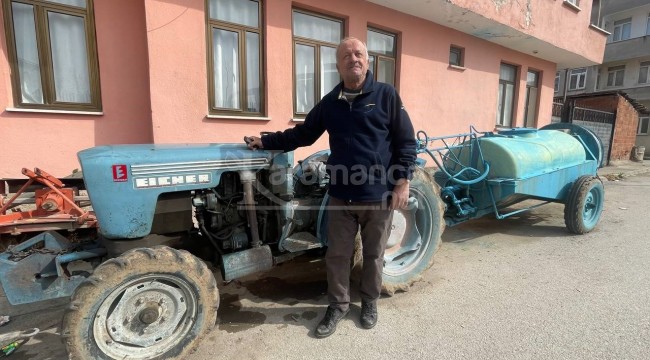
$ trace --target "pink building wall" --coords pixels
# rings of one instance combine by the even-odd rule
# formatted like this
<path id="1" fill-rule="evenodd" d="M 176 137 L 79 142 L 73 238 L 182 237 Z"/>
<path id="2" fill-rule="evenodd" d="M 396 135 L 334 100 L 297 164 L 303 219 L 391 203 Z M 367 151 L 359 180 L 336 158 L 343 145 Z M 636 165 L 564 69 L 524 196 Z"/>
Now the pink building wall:
<path id="1" fill-rule="evenodd" d="M 592 28 L 588 32 L 586 27 L 590 24 L 593 1 L 584 0 L 578 1 L 579 8 L 573 7 L 564 0 L 452 0 L 455 5 L 464 8 L 500 23 L 508 25 L 515 29 L 563 49 L 567 49 L 591 61 L 598 63 L 602 62 L 605 47 L 604 34 Z"/>
<path id="2" fill-rule="evenodd" d="M 368 24 L 384 28 L 400 35 L 398 88 L 416 130 L 423 129 L 431 136 L 467 131 L 470 123 L 482 130 L 492 130 L 495 126 L 500 62 L 521 66 L 515 117 L 515 125 L 523 126 L 525 75 L 529 67 L 542 72 L 539 117 L 539 126 L 550 122 L 555 64 L 499 46 L 466 34 L 408 15 L 362 1 L 332 0 L 328 1 L 308 0 L 299 1 L 273 0 L 265 10 L 265 48 L 268 121 L 207 118 L 208 106 L 204 0 L 181 1 L 145 0 L 148 30 L 175 18 L 164 28 L 149 33 L 150 73 L 154 141 L 158 143 L 173 142 L 241 142 L 242 136 L 256 134 L 262 131 L 275 131 L 294 126 L 292 119 L 292 45 L 291 14 L 292 6 L 345 19 L 346 34 L 365 40 Z M 451 70 L 448 65 L 449 47 L 451 43 L 465 47 L 465 71 Z M 297 160 L 328 146 L 325 134 L 318 142 L 309 148 L 299 149 L 296 153 Z"/>
<path id="3" fill-rule="evenodd" d="M 95 0 L 96 29 L 99 54 L 103 115 L 86 115 L 19 113 L 4 111 L 0 114 L 0 177 L 18 177 L 21 168 L 39 166 L 58 176 L 68 175 L 77 166 L 76 151 L 99 144 L 149 142 L 161 143 L 242 142 L 242 136 L 285 129 L 296 125 L 292 118 L 292 47 L 291 10 L 295 7 L 331 15 L 345 20 L 345 35 L 365 39 L 368 25 L 398 33 L 397 86 L 416 130 L 425 130 L 430 136 L 466 132 L 470 123 L 480 130 L 492 130 L 495 126 L 500 62 L 519 66 L 519 77 L 513 126 L 523 126 L 527 69 L 541 72 L 537 127 L 550 122 L 555 64 L 425 20 L 360 0 L 270 0 L 264 1 L 264 65 L 267 114 L 264 118 L 241 120 L 208 115 L 208 85 L 205 0 Z M 567 41 L 555 27 L 580 26 L 579 34 L 587 33 L 588 19 L 568 20 L 577 24 L 555 24 L 558 20 L 537 10 L 535 27 L 528 30 L 537 36 L 561 43 Z M 0 49 L 4 55 L 0 60 L 0 110 L 13 106 L 5 40 L 3 35 Z M 448 66 L 449 44 L 465 47 L 465 70 L 452 69 Z M 476 8 L 501 21 L 515 27 L 519 19 L 506 14 L 505 8 L 499 12 Z M 317 143 L 296 153 L 296 160 L 328 146 L 325 134 Z M 560 0 L 546 1 L 533 1 L 543 7 L 549 2 L 549 11 L 576 14 L 562 7 Z M 569 39 L 575 47 L 588 54 L 589 36 Z M 470 9 L 476 6 L 474 1 L 455 1 Z M 505 0 L 511 7 L 520 5 Z"/>
<path id="4" fill-rule="evenodd" d="M 80 150 L 98 145 L 121 143 L 144 143 L 152 141 L 150 96 L 149 92 L 147 42 L 144 21 L 144 5 L 141 1 L 123 0 L 99 0 L 94 2 L 102 100 L 103 115 L 84 115 L 65 113 L 12 112 L 5 109 L 14 107 L 4 25 L 0 24 L 2 31 L 0 45 L 0 178 L 22 178 L 21 169 L 39 167 L 58 177 L 66 176 L 79 167 L 76 154 Z"/>

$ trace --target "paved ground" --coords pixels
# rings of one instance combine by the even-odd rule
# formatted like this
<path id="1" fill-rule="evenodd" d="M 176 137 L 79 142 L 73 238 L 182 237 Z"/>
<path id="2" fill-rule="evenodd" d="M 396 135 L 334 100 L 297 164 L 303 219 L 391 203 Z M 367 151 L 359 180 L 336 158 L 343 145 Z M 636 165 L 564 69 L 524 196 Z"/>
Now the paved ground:
<path id="1" fill-rule="evenodd" d="M 356 305 L 334 335 L 326 339 L 315 339 L 311 334 L 326 305 L 323 262 L 316 258 L 308 258 L 281 266 L 260 277 L 250 277 L 221 287 L 222 302 L 219 312 L 219 325 L 187 360 L 228 359 L 400 359 L 404 358 L 451 359 L 650 359 L 650 250 L 647 233 L 647 208 L 650 201 L 650 176 L 644 163 L 625 163 L 633 169 L 612 168 L 609 178 L 622 180 L 606 182 L 606 203 L 602 221 L 593 233 L 571 237 L 563 227 L 563 205 L 552 204 L 507 220 L 480 219 L 446 230 L 434 266 L 410 291 L 380 300 L 380 321 L 373 330 L 363 330 L 358 321 L 359 309 Z M 21 348 L 12 358 L 34 360 L 65 359 L 65 351 L 56 334 L 61 314 L 61 306 L 15 317 L 0 329 L 0 333 L 36 326 L 46 331 Z M 636 177 L 621 176 L 636 170 Z"/>

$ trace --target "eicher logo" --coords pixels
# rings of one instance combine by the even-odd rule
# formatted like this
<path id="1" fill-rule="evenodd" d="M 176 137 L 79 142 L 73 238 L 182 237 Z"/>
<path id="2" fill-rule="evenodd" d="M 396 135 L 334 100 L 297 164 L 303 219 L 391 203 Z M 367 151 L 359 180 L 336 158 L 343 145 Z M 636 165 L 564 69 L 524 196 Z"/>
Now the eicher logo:
<path id="1" fill-rule="evenodd" d="M 126 182 L 128 179 L 127 166 L 125 165 L 113 165 L 112 167 L 113 179 L 114 182 Z"/>
<path id="2" fill-rule="evenodd" d="M 187 185 L 208 183 L 211 181 L 211 177 L 210 173 L 204 173 L 202 174 L 172 175 L 168 176 L 142 177 L 134 178 L 134 184 L 135 188 L 147 188 L 162 187 L 182 185 Z"/>

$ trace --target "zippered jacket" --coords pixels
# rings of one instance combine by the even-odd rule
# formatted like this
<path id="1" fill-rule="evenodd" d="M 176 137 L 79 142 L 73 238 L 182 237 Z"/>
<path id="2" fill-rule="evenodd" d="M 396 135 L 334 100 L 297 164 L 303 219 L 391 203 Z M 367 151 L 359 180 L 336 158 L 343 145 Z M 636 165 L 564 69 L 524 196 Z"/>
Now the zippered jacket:
<path id="1" fill-rule="evenodd" d="M 318 103 L 307 115 L 304 122 L 284 131 L 265 135 L 261 137 L 264 149 L 290 151 L 299 147 L 311 145 L 327 130 L 329 136 L 330 154 L 327 164 L 327 170 L 330 176 L 329 195 L 345 201 L 359 201 L 366 202 L 387 200 L 397 180 L 404 178 L 411 179 L 416 159 L 416 143 L 413 126 L 397 92 L 392 85 L 374 81 L 372 74 L 369 70 L 361 92 L 350 104 L 343 95 L 343 82 L 339 84 Z"/>

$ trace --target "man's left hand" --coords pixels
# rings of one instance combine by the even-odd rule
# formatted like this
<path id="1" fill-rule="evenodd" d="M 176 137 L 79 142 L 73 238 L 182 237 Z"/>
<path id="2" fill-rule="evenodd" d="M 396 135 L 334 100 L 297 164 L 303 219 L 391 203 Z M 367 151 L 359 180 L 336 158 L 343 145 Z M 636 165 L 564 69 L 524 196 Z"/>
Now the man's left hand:
<path id="1" fill-rule="evenodd" d="M 393 190 L 392 195 L 390 207 L 391 210 L 402 209 L 406 209 L 409 196 L 409 181 L 405 179 L 400 179 Z"/>

